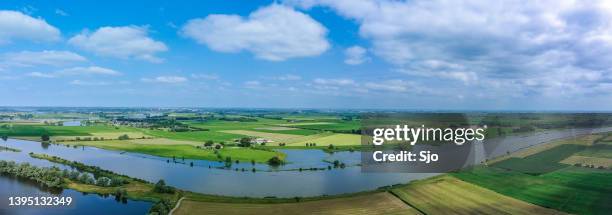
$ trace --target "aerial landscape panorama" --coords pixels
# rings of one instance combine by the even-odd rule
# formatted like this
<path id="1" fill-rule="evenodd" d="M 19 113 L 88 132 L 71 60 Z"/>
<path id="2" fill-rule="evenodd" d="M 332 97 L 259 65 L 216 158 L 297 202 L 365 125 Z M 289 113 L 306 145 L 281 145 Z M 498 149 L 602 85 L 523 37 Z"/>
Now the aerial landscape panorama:
<path id="1" fill-rule="evenodd" d="M 365 0 L 107 1 L 54 1 L 8 0 L 0 2 L 0 215 L 129 214 L 169 215 L 214 214 L 232 215 L 251 214 L 334 214 L 338 215 L 439 214 L 609 214 L 612 209 L 612 1 Z"/>

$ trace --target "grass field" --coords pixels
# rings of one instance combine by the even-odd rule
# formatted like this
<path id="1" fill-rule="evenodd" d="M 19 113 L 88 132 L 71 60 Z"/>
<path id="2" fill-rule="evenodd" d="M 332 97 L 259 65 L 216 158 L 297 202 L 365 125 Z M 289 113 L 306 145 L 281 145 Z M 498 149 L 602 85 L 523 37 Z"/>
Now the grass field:
<path id="1" fill-rule="evenodd" d="M 315 214 L 336 214 L 340 215 L 349 214 L 386 214 L 420 214 L 418 211 L 410 207 L 389 193 L 382 192 L 373 194 L 342 198 L 294 203 L 265 204 L 237 203 L 224 203 L 202 202 L 190 200 L 183 200 L 180 206 L 175 212 L 176 215 L 203 214 L 223 214 L 227 215 L 240 214 L 289 214 L 298 215 L 302 214 L 306 215 Z"/>
<path id="2" fill-rule="evenodd" d="M 514 157 L 492 164 L 491 166 L 509 170 L 519 171 L 520 172 L 530 174 L 542 174 L 568 167 L 568 164 L 559 163 L 563 160 L 569 157 L 575 153 L 579 152 L 587 148 L 588 146 L 571 144 L 563 144 L 542 152 L 524 157 L 525 158 L 518 158 Z"/>
<path id="3" fill-rule="evenodd" d="M 359 121 L 345 121 L 337 120 L 335 121 L 316 122 L 298 123 L 285 123 L 281 125 L 285 126 L 299 128 L 311 130 L 330 131 L 339 132 L 349 132 L 360 129 L 361 125 Z"/>
<path id="4" fill-rule="evenodd" d="M 247 122 L 224 121 L 220 120 L 214 120 L 203 122 L 186 122 L 191 126 L 205 129 L 209 129 L 211 131 L 234 130 L 239 130 L 262 131 L 261 128 L 277 128 L 275 129 L 266 129 L 265 132 L 272 133 L 286 134 L 303 135 L 310 135 L 314 134 L 319 133 L 319 131 L 296 128 L 292 128 L 285 126 L 277 126 L 279 124 L 287 122 L 283 120 L 277 120 L 260 118 L 256 118 L 257 121 Z M 286 127 L 288 129 L 280 129 L 278 128 Z"/>
<path id="5" fill-rule="evenodd" d="M 586 149 L 582 151 L 577 153 L 577 155 L 585 156 L 590 157 L 595 157 L 612 159 L 612 144 L 610 144 L 600 143 L 587 148 Z"/>
<path id="6" fill-rule="evenodd" d="M 476 168 L 462 171 L 458 173 L 452 173 L 452 175 L 460 179 L 511 197 L 542 206 L 570 213 L 583 214 L 608 214 L 612 209 L 612 186 L 609 185 L 612 180 L 612 173 L 608 172 L 591 169 L 572 167 L 537 176 L 526 174 L 520 172 L 490 167 L 478 167 Z"/>
<path id="7" fill-rule="evenodd" d="M 329 146 L 331 143 L 335 146 L 346 146 L 361 145 L 361 136 L 354 134 L 339 134 L 327 133 L 327 135 L 307 136 L 310 138 L 304 139 L 296 139 L 292 142 L 287 143 L 287 146 L 303 146 L 307 143 L 315 143 L 319 146 Z"/>
<path id="8" fill-rule="evenodd" d="M 111 150 L 123 151 L 141 153 L 170 158 L 174 157 L 179 158 L 185 157 L 187 159 L 220 160 L 214 152 L 213 150 L 199 149 L 191 145 L 173 145 L 151 144 L 134 143 L 129 141 L 117 141 L 93 141 L 71 142 L 66 144 L 76 145 L 80 145 L 96 147 Z M 286 156 L 280 152 L 276 152 L 237 147 L 227 147 L 219 150 L 219 152 L 224 160 L 226 156 L 230 156 L 234 160 L 249 161 L 254 160 L 257 162 L 264 163 L 274 156 L 279 156 L 282 160 Z"/>
<path id="9" fill-rule="evenodd" d="M 107 139 L 108 140 L 117 139 L 122 135 L 127 135 L 131 138 L 133 138 L 152 137 L 149 135 L 147 135 L 141 132 L 136 131 L 122 132 L 118 131 L 120 132 L 93 132 L 88 135 L 80 136 L 82 135 L 76 136 L 52 136 L 51 138 L 52 140 L 67 141 L 65 140 L 71 141 L 76 139 L 77 137 L 82 139 L 87 137 L 92 138 L 96 137 L 101 138 Z"/>
<path id="10" fill-rule="evenodd" d="M 204 131 L 182 132 L 173 132 L 158 130 L 142 130 L 145 134 L 157 137 L 179 140 L 197 141 L 204 142 L 208 140 L 211 140 L 215 142 L 219 142 L 223 141 L 226 142 L 230 142 L 234 140 L 246 136 L 240 135 L 220 132 L 212 131 Z"/>
<path id="11" fill-rule="evenodd" d="M 132 132 L 136 132 L 140 130 L 134 128 L 124 127 L 102 126 L 56 126 L 34 125 L 26 125 L 14 124 L 7 126 L 0 126 L 0 135 L 15 136 L 39 136 L 46 134 L 52 136 L 89 136 L 93 133 L 97 133 Z"/>
<path id="12" fill-rule="evenodd" d="M 250 136 L 259 137 L 274 141 L 275 142 L 287 142 L 292 140 L 293 139 L 302 137 L 304 135 L 285 134 L 256 131 L 244 130 L 222 130 L 224 131 L 220 131 L 220 132 L 239 135 Z"/>
<path id="13" fill-rule="evenodd" d="M 595 167 L 599 167 L 601 166 L 607 168 L 612 168 L 612 159 L 608 158 L 594 157 L 588 157 L 576 155 L 573 155 L 561 161 L 561 163 L 572 165 L 580 164 L 581 165 L 594 165 Z"/>
<path id="14" fill-rule="evenodd" d="M 392 190 L 393 193 L 412 206 L 428 214 L 559 214 L 559 212 L 515 199 L 475 185 L 462 181 L 450 175 L 444 175 L 439 177 L 413 182 L 408 185 L 398 188 Z"/>

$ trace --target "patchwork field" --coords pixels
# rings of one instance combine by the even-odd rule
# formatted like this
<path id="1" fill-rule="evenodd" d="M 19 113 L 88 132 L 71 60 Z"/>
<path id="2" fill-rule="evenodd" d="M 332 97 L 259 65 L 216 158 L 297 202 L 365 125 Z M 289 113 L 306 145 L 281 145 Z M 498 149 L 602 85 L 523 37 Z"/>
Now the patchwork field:
<path id="1" fill-rule="evenodd" d="M 577 153 L 577 155 L 585 156 L 590 157 L 595 157 L 612 159 L 612 144 L 602 143 L 600 143 L 589 147 L 582 151 Z"/>
<path id="2" fill-rule="evenodd" d="M 397 198 L 388 193 L 374 193 L 376 194 L 363 195 L 352 197 L 325 200 L 309 201 L 296 203 L 262 204 L 240 203 L 224 203 L 202 202 L 187 200 L 183 200 L 180 206 L 174 214 L 179 215 L 202 214 L 223 214 L 227 215 L 240 214 L 290 214 L 294 215 L 327 214 L 336 214 L 340 215 L 349 214 L 379 214 L 383 215 L 392 214 L 420 214 L 418 211 L 410 207 Z"/>
<path id="3" fill-rule="evenodd" d="M 560 214 L 560 212 L 518 200 L 472 184 L 462 181 L 452 176 L 446 175 L 425 180 L 414 182 L 406 186 L 391 190 L 394 194 L 412 206 L 417 208 L 427 214 Z"/>
<path id="4" fill-rule="evenodd" d="M 178 140 L 183 140 L 204 142 L 210 140 L 217 142 L 225 141 L 226 142 L 230 142 L 234 140 L 240 138 L 247 136 L 243 135 L 228 133 L 212 131 L 204 131 L 182 132 L 172 132 L 157 130 L 142 130 L 145 134 L 157 137 Z"/>
<path id="5" fill-rule="evenodd" d="M 514 157 L 492 164 L 491 166 L 503 169 L 518 171 L 523 173 L 532 174 L 542 174 L 568 167 L 569 165 L 561 163 L 561 161 L 569 157 L 575 153 L 579 152 L 587 148 L 587 146 L 571 144 L 565 144 L 563 145 L 559 145 L 551 149 L 521 158 Z"/>
<path id="6" fill-rule="evenodd" d="M 561 161 L 561 163 L 572 165 L 580 164 L 581 165 L 594 165 L 595 167 L 599 167 L 601 166 L 607 168 L 612 168 L 612 159 L 608 158 L 592 157 L 588 157 L 576 155 L 573 155 Z"/>
<path id="7" fill-rule="evenodd" d="M 574 167 L 570 167 L 560 170 L 536 176 L 510 170 L 506 170 L 492 167 L 487 168 L 481 167 L 450 174 L 460 179 L 491 190 L 504 195 L 545 207 L 570 213 L 581 214 L 608 214 L 612 209 L 612 186 L 609 185 L 612 180 L 612 173 L 600 170 Z"/>

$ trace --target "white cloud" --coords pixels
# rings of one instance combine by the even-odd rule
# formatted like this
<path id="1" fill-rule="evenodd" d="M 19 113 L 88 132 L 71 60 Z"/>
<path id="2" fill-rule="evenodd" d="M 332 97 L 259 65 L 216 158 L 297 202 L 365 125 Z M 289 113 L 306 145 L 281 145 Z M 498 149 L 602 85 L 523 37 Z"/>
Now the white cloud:
<path id="1" fill-rule="evenodd" d="M 297 75 L 290 74 L 286 74 L 286 75 L 279 76 L 275 78 L 275 79 L 283 81 L 297 81 L 302 79 L 302 77 Z"/>
<path id="2" fill-rule="evenodd" d="M 74 80 L 70 82 L 71 85 L 86 86 L 106 86 L 111 84 L 111 83 L 103 81 L 86 81 L 78 80 Z"/>
<path id="3" fill-rule="evenodd" d="M 26 74 L 32 77 L 47 78 L 51 78 L 63 76 L 78 76 L 85 75 L 90 76 L 94 75 L 117 76 L 122 74 L 117 71 L 111 69 L 95 66 L 91 66 L 87 67 L 75 67 L 64 69 L 57 71 L 49 73 L 33 72 Z"/>
<path id="4" fill-rule="evenodd" d="M 51 74 L 44 73 L 38 72 L 30 72 L 32 73 L 28 73 L 27 76 L 39 78 L 52 78 L 57 77 Z"/>
<path id="5" fill-rule="evenodd" d="M 363 63 L 369 59 L 366 55 L 367 52 L 366 49 L 360 46 L 353 46 L 348 48 L 345 51 L 345 63 L 351 65 L 358 65 Z"/>
<path id="6" fill-rule="evenodd" d="M 315 84 L 326 85 L 348 86 L 356 85 L 356 83 L 354 80 L 348 79 L 326 79 L 318 78 L 313 81 Z"/>
<path id="7" fill-rule="evenodd" d="M 55 27 L 49 24 L 43 18 L 35 18 L 17 11 L 0 10 L 0 44 L 8 43 L 15 39 L 26 40 L 50 42 L 60 40 L 60 31 Z"/>
<path id="8" fill-rule="evenodd" d="M 1 60 L 2 60 L 1 64 L 11 66 L 22 66 L 29 67 L 39 65 L 44 65 L 59 66 L 68 64 L 84 62 L 88 60 L 85 57 L 69 51 L 64 51 L 46 50 L 37 52 L 29 51 L 25 51 L 9 53 L 2 55 Z"/>
<path id="9" fill-rule="evenodd" d="M 536 1 L 522 0 L 498 2 L 494 1 L 461 0 L 455 1 L 433 0 L 400 1 L 390 0 L 365 0 L 361 1 L 343 0 L 286 0 L 287 5 L 296 5 L 303 9 L 319 6 L 330 8 L 341 16 L 356 22 L 359 26 L 359 36 L 370 41 L 372 53 L 385 60 L 398 69 L 425 78 L 424 82 L 439 83 L 441 78 L 458 80 L 465 84 L 478 84 L 486 90 L 492 86 L 488 83 L 501 82 L 514 83 L 514 87 L 509 87 L 506 94 L 514 94 L 518 88 L 521 92 L 536 93 L 549 89 L 578 92 L 590 92 L 594 89 L 603 89 L 608 80 L 594 78 L 596 72 L 598 78 L 612 75 L 612 38 L 612 8 L 608 1 L 600 0 L 592 1 L 554 0 Z M 449 63 L 439 68 L 423 66 L 432 61 L 436 61 Z M 591 75 L 578 77 L 591 79 L 573 79 L 563 78 L 585 73 Z M 540 85 L 520 84 L 540 80 Z"/>
<path id="10" fill-rule="evenodd" d="M 180 76 L 157 76 L 159 77 L 151 78 L 144 78 L 140 80 L 144 82 L 157 83 L 166 83 L 173 84 L 182 83 L 188 81 L 188 79 L 184 77 Z"/>
<path id="11" fill-rule="evenodd" d="M 246 88 L 249 88 L 254 89 L 259 88 L 261 87 L 261 83 L 258 81 L 247 81 L 243 83 Z"/>
<path id="12" fill-rule="evenodd" d="M 373 90 L 389 91 L 394 92 L 407 92 L 412 89 L 416 90 L 416 88 L 413 83 L 407 82 L 403 80 L 387 80 L 389 81 L 373 82 L 368 82 L 364 84 L 365 88 Z"/>
<path id="13" fill-rule="evenodd" d="M 102 27 L 91 33 L 86 30 L 79 34 L 69 39 L 69 43 L 84 50 L 92 52 L 101 56 L 106 56 L 124 59 L 134 58 L 144 60 L 151 62 L 160 62 L 164 60 L 156 56 L 157 53 L 167 51 L 168 49 L 164 43 L 153 39 L 148 36 L 148 31 L 147 27 L 133 26 L 123 26 L 121 27 Z"/>
<path id="14" fill-rule="evenodd" d="M 195 79 L 199 79 L 212 80 L 218 80 L 221 78 L 217 75 L 213 74 L 192 74 L 191 77 Z"/>
<path id="15" fill-rule="evenodd" d="M 59 75 L 110 75 L 114 76 L 121 75 L 121 73 L 111 69 L 100 67 L 95 66 L 91 66 L 89 67 L 77 67 L 66 69 L 59 71 L 58 72 Z"/>
<path id="16" fill-rule="evenodd" d="M 70 15 L 66 12 L 60 9 L 55 9 L 55 14 L 62 16 L 68 16 Z"/>
<path id="17" fill-rule="evenodd" d="M 223 52 L 239 52 L 245 50 L 251 52 L 258 58 L 273 61 L 282 61 L 289 58 L 315 56 L 319 55 L 327 50 L 331 46 L 326 39 L 327 29 L 322 25 L 307 15 L 282 5 L 273 4 L 256 10 L 247 17 L 219 14 L 210 15 L 204 18 L 189 20 L 181 30 L 182 34 L 202 44 L 206 45 L 213 50 Z"/>

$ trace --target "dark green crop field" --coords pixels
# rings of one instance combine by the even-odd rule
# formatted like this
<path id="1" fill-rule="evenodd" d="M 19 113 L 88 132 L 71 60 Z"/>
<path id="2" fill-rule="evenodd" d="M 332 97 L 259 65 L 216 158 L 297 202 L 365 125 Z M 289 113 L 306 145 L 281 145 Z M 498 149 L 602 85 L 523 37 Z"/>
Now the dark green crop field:
<path id="1" fill-rule="evenodd" d="M 570 167 L 560 170 L 536 176 L 522 173 L 521 172 L 490 167 L 480 167 L 451 174 L 458 178 L 505 195 L 538 205 L 570 213 L 583 214 L 608 214 L 612 209 L 612 173 L 606 170 L 589 169 L 576 167 Z"/>
<path id="2" fill-rule="evenodd" d="M 588 146 L 569 144 L 564 144 L 539 153 L 522 158 L 510 158 L 506 160 L 498 162 L 492 165 L 494 167 L 535 175 L 542 174 L 568 167 L 570 165 L 559 163 L 559 162 L 575 153 L 585 150 Z"/>

